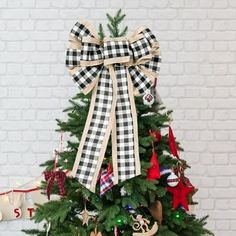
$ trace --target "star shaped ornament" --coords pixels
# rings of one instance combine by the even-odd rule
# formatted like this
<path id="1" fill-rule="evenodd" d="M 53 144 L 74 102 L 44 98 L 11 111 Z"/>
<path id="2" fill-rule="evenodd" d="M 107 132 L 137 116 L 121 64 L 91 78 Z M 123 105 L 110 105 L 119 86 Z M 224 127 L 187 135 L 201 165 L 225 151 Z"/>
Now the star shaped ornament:
<path id="1" fill-rule="evenodd" d="M 173 196 L 172 206 L 175 210 L 181 203 L 181 205 L 187 212 L 189 210 L 187 198 L 188 194 L 192 192 L 194 189 L 194 187 L 190 186 L 184 186 L 184 185 L 182 181 L 180 181 L 178 185 L 175 187 L 167 187 L 167 189 Z"/>
<path id="2" fill-rule="evenodd" d="M 85 206 L 85 208 L 81 214 L 82 216 L 83 221 L 82 225 L 87 225 L 88 226 L 89 217 L 89 213 L 86 208 Z"/>

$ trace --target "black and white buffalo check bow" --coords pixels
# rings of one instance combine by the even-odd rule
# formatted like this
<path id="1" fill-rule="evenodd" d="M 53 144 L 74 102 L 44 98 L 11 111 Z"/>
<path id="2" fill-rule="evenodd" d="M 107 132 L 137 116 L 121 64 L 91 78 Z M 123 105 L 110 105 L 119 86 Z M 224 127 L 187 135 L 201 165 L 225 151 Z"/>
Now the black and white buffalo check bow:
<path id="1" fill-rule="evenodd" d="M 112 134 L 112 161 L 114 178 L 114 184 L 136 176 L 140 174 L 139 146 L 138 137 L 136 107 L 135 109 L 134 95 L 143 94 L 152 86 L 159 71 L 161 62 L 158 42 L 150 30 L 146 27 L 140 27 L 131 37 L 107 38 L 100 40 L 98 34 L 93 26 L 88 21 L 82 20 L 75 24 L 71 31 L 69 39 L 69 46 L 67 50 L 66 64 L 75 82 L 77 82 L 79 88 L 85 95 L 93 89 L 90 108 L 72 172 L 72 176 L 76 177 L 82 185 L 94 192 L 109 138 Z"/>

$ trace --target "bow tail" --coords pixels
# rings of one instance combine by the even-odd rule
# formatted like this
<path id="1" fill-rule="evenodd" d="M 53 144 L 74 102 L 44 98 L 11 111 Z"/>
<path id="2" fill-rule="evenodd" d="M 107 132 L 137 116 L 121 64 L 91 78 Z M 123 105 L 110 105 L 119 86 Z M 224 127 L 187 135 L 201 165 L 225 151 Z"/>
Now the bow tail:
<path id="1" fill-rule="evenodd" d="M 87 119 L 81 139 L 79 147 L 77 153 L 76 158 L 72 172 L 72 175 L 76 177 L 80 183 L 93 192 L 95 192 L 95 187 L 106 149 L 112 127 L 114 116 L 113 117 L 115 106 L 116 100 L 116 96 L 113 96 L 114 86 L 112 81 L 110 77 L 108 69 L 104 67 L 101 72 L 99 80 L 93 91 L 90 108 Z"/>
<path id="2" fill-rule="evenodd" d="M 116 156 L 117 154 L 118 177 L 120 181 L 123 181 L 134 177 L 140 173 L 139 157 L 138 156 L 137 149 L 134 147 L 138 144 L 137 140 L 135 143 L 134 137 L 137 133 L 137 129 L 135 128 L 136 120 L 136 111 L 132 111 L 135 106 L 134 101 L 129 98 L 133 98 L 133 94 L 129 94 L 129 91 L 133 92 L 133 88 L 129 89 L 129 84 L 127 78 L 128 73 L 124 65 L 118 67 L 114 67 L 115 73 L 117 80 L 117 91 L 116 118 L 116 125 L 113 129 L 112 143 L 113 149 L 116 148 L 116 154 L 112 153 L 113 161 L 114 177 L 116 172 Z"/>

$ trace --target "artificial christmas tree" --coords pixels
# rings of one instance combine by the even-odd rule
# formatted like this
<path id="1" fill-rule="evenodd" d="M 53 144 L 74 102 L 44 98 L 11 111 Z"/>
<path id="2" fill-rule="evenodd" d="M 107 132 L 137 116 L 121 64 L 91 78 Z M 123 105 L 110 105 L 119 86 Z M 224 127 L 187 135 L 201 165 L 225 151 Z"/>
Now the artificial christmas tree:
<path id="1" fill-rule="evenodd" d="M 62 185 L 52 185 L 52 180 L 47 178 L 41 187 L 49 196 L 48 185 L 53 193 L 60 192 L 62 196 L 60 200 L 48 202 L 39 206 L 33 218 L 36 223 L 46 220 L 43 230 L 23 230 L 28 234 L 41 236 L 42 235 L 58 236 L 121 235 L 196 236 L 212 233 L 204 228 L 206 217 L 199 219 L 186 211 L 188 202 L 188 193 L 192 192 L 194 188 L 185 182 L 184 170 L 188 167 L 186 161 L 182 160 L 178 152 L 182 150 L 170 127 L 170 113 L 161 103 L 156 90 L 156 84 L 161 60 L 158 41 L 147 27 L 141 27 L 129 38 L 123 37 L 127 31 L 127 26 L 120 32 L 119 25 L 125 17 L 119 10 L 114 17 L 107 15 L 109 21 L 108 28 L 111 34 L 110 38 L 106 38 L 101 24 L 98 33 L 88 21 L 78 21 L 71 31 L 67 53 L 66 64 L 74 80 L 84 94 L 80 93 L 70 100 L 71 106 L 64 111 L 69 115 L 66 121 L 57 120 L 60 132 L 68 132 L 73 139 L 68 141 L 68 148 L 61 152 L 55 166 L 55 161 L 50 160 L 43 164 L 46 168 L 45 173 L 49 173 L 55 179 L 59 174 L 68 173 L 65 182 L 66 193 Z M 171 173 L 175 175 L 178 181 L 175 187 L 168 186 L 167 180 Z M 180 200 L 177 192 L 183 193 Z M 162 133 L 169 128 L 169 134 Z"/>

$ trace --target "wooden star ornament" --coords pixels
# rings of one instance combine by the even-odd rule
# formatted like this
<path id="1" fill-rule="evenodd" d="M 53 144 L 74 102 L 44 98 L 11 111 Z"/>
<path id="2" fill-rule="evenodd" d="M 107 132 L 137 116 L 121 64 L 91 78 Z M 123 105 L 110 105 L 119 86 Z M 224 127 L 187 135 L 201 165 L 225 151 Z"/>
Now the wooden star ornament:
<path id="1" fill-rule="evenodd" d="M 181 205 L 187 212 L 189 210 L 187 198 L 188 197 L 186 196 L 194 190 L 194 187 L 190 186 L 184 186 L 183 182 L 181 180 L 178 185 L 175 187 L 167 187 L 167 190 L 173 195 L 172 206 L 175 210 L 181 203 Z"/>
<path id="2" fill-rule="evenodd" d="M 89 213 L 86 208 L 85 206 L 85 208 L 81 214 L 82 216 L 83 221 L 82 225 L 87 225 L 88 226 L 89 217 Z"/>

